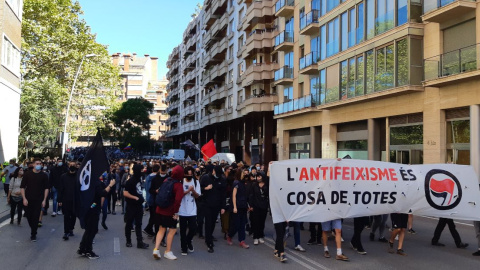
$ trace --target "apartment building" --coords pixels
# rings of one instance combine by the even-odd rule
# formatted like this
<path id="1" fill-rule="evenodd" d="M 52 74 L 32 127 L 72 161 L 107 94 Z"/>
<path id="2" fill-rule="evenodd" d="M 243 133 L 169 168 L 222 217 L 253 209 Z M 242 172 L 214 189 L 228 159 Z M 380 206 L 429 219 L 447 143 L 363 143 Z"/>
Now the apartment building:
<path id="1" fill-rule="evenodd" d="M 0 94 L 2 98 L 2 106 L 0 106 L 0 113 L 4 116 L 0 122 L 0 161 L 1 163 L 17 157 L 18 149 L 19 123 L 20 99 L 21 92 L 20 87 L 20 82 L 21 78 L 20 71 L 21 49 L 21 29 L 23 0 L 5 0 L 0 2 L 0 31 L 1 35 L 0 50 Z"/>
<path id="2" fill-rule="evenodd" d="M 336 158 L 348 155 L 357 159 L 381 160 L 406 164 L 439 163 L 451 162 L 459 164 L 472 164 L 478 168 L 480 155 L 479 142 L 479 114 L 480 94 L 478 50 L 480 22 L 475 18 L 480 9 L 476 1 L 456 0 L 438 1 L 402 0 L 352 0 L 340 1 L 326 0 L 298 1 L 278 0 L 275 5 L 275 15 L 278 21 L 279 33 L 275 38 L 275 48 L 281 68 L 275 72 L 274 84 L 278 86 L 277 92 L 281 93 L 279 103 L 274 110 L 274 117 L 277 121 L 278 151 L 279 159 L 300 158 Z"/>
<path id="3" fill-rule="evenodd" d="M 273 76 L 272 70 L 275 65 L 271 60 L 272 43 L 273 1 L 248 1 L 206 0 L 198 16 L 191 21 L 184 33 L 183 42 L 173 50 L 167 63 L 169 69 L 168 78 L 170 79 L 168 96 L 170 117 L 169 124 L 170 129 L 167 136 L 172 137 L 176 145 L 188 139 L 200 145 L 204 144 L 211 139 L 215 141 L 218 152 L 230 152 L 235 154 L 237 160 L 244 160 L 248 162 L 267 162 L 275 158 L 275 126 L 273 118 L 273 107 L 278 98 L 273 94 L 270 86 Z M 267 29 L 264 35 L 260 29 Z"/>

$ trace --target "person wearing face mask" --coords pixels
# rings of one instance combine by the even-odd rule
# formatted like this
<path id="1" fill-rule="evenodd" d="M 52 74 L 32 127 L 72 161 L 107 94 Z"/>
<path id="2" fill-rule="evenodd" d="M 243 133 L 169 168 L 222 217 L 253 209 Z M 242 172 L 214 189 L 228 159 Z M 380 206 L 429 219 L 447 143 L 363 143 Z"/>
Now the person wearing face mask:
<path id="1" fill-rule="evenodd" d="M 124 215 L 125 213 L 125 198 L 123 194 L 124 192 L 126 183 L 130 176 L 130 173 L 128 165 L 124 167 L 122 167 L 124 172 L 121 179 L 120 188 L 119 194 L 121 194 L 121 206 L 122 210 L 121 214 Z"/>
<path id="2" fill-rule="evenodd" d="M 254 241 L 254 245 L 263 244 L 264 242 L 264 234 L 265 222 L 269 205 L 269 192 L 268 187 L 265 183 L 263 174 L 258 174 L 256 178 L 256 182 L 252 185 L 252 189 L 249 198 L 249 204 L 251 208 L 250 216 L 252 217 L 252 228 Z"/>
<path id="3" fill-rule="evenodd" d="M 63 240 L 69 240 L 69 236 L 70 237 L 74 236 L 73 231 L 75 225 L 76 219 L 74 212 L 74 208 L 75 186 L 76 182 L 77 166 L 76 162 L 71 161 L 68 165 L 68 171 L 60 176 L 58 191 L 58 204 L 62 207 L 63 211 L 64 219 L 64 233 Z"/>
<path id="4" fill-rule="evenodd" d="M 9 192 L 7 198 L 7 202 L 11 205 L 10 218 L 11 216 L 10 224 L 13 224 L 15 212 L 16 209 L 18 212 L 17 218 L 18 222 L 17 223 L 19 227 L 21 223 L 22 213 L 22 207 L 23 209 L 21 192 L 20 188 L 24 172 L 23 168 L 19 167 L 13 173 L 10 183 L 9 188 Z"/>
<path id="5" fill-rule="evenodd" d="M 155 234 L 154 228 L 155 222 L 155 217 L 154 213 L 155 211 L 154 196 L 150 193 L 150 189 L 152 185 L 152 181 L 158 174 L 160 169 L 159 165 L 155 164 L 154 166 L 153 164 L 153 169 L 152 173 L 147 176 L 145 180 L 146 200 L 150 214 L 148 223 L 144 229 L 143 228 L 143 233 L 147 234 L 149 237 L 153 237 Z"/>
<path id="6" fill-rule="evenodd" d="M 62 175 L 68 172 L 68 170 L 67 166 L 64 166 L 62 159 L 58 159 L 56 163 L 52 168 L 50 172 L 49 179 L 51 190 L 50 194 L 52 199 L 53 199 L 53 204 L 52 209 L 53 207 L 52 217 L 54 217 L 58 214 L 61 214 L 61 207 L 57 208 L 58 198 L 58 191 L 60 183 L 60 179 Z"/>
<path id="7" fill-rule="evenodd" d="M 238 231 L 238 239 L 240 247 L 247 249 L 250 247 L 245 242 L 245 227 L 247 219 L 248 203 L 248 198 L 246 194 L 246 183 L 242 180 L 241 175 L 241 170 L 237 170 L 233 184 L 232 198 L 231 203 L 231 223 L 229 227 L 229 231 L 227 239 L 227 243 L 230 245 L 233 245 L 232 238 Z"/>
<path id="8" fill-rule="evenodd" d="M 151 180 L 151 182 L 149 190 L 150 198 L 152 205 L 150 206 L 152 210 L 151 213 L 153 216 L 155 231 L 154 235 L 158 233 L 160 225 L 158 219 L 158 215 L 156 212 L 156 204 L 155 204 L 157 192 L 160 188 L 164 181 L 168 178 L 167 171 L 167 166 L 164 164 L 162 164 L 159 169 L 159 173 L 154 177 Z M 161 245 L 165 247 L 166 245 L 165 239 L 164 237 L 161 241 Z M 155 237 L 154 237 L 154 242 L 155 240 L 156 242 Z"/>
<path id="9" fill-rule="evenodd" d="M 188 255 L 187 251 L 191 253 L 194 252 L 192 241 L 195 234 L 197 225 L 196 224 L 197 209 L 196 200 L 200 195 L 201 193 L 200 185 L 193 175 L 194 168 L 189 166 L 185 168 L 185 174 L 183 182 L 183 187 L 184 195 L 181 202 L 178 214 L 179 215 L 180 229 L 181 251 L 181 255 Z M 186 233 L 188 228 L 188 234 Z"/>
<path id="10" fill-rule="evenodd" d="M 42 172 L 42 164 L 41 160 L 37 158 L 33 163 L 34 167 L 32 170 L 25 173 L 21 185 L 21 192 L 23 199 L 23 203 L 25 207 L 27 220 L 31 229 L 31 236 L 30 238 L 32 242 L 36 242 L 37 238 L 36 238 L 41 208 L 45 206 L 48 195 L 48 191 L 49 187 L 48 182 L 48 176 Z"/>
<path id="11" fill-rule="evenodd" d="M 15 166 L 15 159 L 11 159 L 9 162 L 9 165 L 4 168 L 0 176 L 1 179 L 4 175 L 5 177 L 5 181 L 3 185 L 5 194 L 4 197 L 6 197 L 8 193 L 9 189 L 9 185 L 11 176 L 11 174 L 13 174 L 17 168 L 17 166 Z"/>
<path id="12" fill-rule="evenodd" d="M 226 181 L 223 176 L 223 171 L 221 166 L 217 165 L 218 166 L 214 166 L 213 170 L 207 168 L 207 171 L 211 171 L 211 173 L 203 175 L 200 181 L 202 196 L 204 198 L 205 206 L 205 240 L 209 253 L 214 253 L 213 246 L 214 248 L 213 239 L 213 232 L 215 228 L 216 221 L 219 211 L 222 214 L 224 214 L 226 206 Z"/>

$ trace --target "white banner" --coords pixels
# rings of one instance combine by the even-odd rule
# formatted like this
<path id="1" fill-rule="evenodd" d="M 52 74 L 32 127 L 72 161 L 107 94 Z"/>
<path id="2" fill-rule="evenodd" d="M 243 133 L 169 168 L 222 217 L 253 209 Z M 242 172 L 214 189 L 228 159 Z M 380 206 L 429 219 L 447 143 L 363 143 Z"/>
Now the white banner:
<path id="1" fill-rule="evenodd" d="M 447 164 L 410 165 L 373 161 L 346 159 L 338 160 L 316 159 L 276 161 L 270 167 L 270 203 L 274 223 L 285 221 L 320 222 L 336 219 L 395 213 L 409 213 L 428 216 L 468 220 L 480 220 L 480 192 L 478 179 L 475 172 L 471 166 Z"/>

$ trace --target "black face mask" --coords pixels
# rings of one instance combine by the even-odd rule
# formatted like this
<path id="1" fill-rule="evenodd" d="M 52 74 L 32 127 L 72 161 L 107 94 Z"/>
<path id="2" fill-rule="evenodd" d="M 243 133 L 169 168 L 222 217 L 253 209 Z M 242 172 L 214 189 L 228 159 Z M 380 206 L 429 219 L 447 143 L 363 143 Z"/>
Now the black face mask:
<path id="1" fill-rule="evenodd" d="M 73 166 L 70 166 L 69 169 L 70 172 L 76 172 L 77 171 L 77 167 Z"/>
<path id="2" fill-rule="evenodd" d="M 191 179 L 192 181 L 193 176 L 185 176 L 186 179 L 190 181 Z"/>

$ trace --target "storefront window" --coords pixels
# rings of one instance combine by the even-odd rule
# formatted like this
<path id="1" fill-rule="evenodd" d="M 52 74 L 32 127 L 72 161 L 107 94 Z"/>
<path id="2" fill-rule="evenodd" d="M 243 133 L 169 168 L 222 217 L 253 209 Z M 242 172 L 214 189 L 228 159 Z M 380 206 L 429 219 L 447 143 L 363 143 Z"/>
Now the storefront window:
<path id="1" fill-rule="evenodd" d="M 354 159 L 368 160 L 368 141 L 366 140 L 354 140 L 350 141 L 341 141 L 337 142 L 337 155 L 339 158 L 343 158 L 347 156 L 347 155 Z"/>
<path id="2" fill-rule="evenodd" d="M 447 135 L 447 162 L 450 162 L 456 164 L 470 165 L 470 120 L 453 120 L 451 121 L 447 121 L 446 131 Z"/>
<path id="3" fill-rule="evenodd" d="M 390 127 L 390 145 L 404 145 L 423 144 L 423 125 L 409 125 L 411 126 L 406 126 Z"/>

